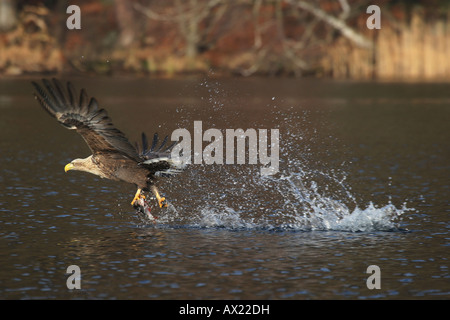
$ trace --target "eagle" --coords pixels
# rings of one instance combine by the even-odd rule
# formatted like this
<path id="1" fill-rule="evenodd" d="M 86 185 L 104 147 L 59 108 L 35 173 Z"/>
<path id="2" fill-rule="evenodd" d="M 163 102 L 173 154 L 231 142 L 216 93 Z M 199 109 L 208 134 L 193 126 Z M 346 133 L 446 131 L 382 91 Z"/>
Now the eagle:
<path id="1" fill-rule="evenodd" d="M 123 181 L 135 185 L 137 190 L 131 203 L 134 207 L 143 201 L 137 201 L 145 198 L 144 191 L 150 191 L 154 194 L 160 208 L 168 206 L 166 199 L 161 196 L 155 184 L 158 178 L 173 175 L 181 172 L 184 168 L 183 164 L 172 159 L 171 151 L 177 142 L 167 144 L 168 137 L 167 135 L 159 145 L 158 133 L 154 134 L 152 143 L 150 147 L 146 135 L 142 132 L 142 148 L 137 143 L 133 146 L 122 132 L 116 128 L 105 110 L 99 107 L 97 100 L 93 97 L 89 97 L 83 88 L 78 96 L 71 82 L 67 82 L 66 89 L 59 80 L 55 79 L 50 80 L 42 79 L 42 86 L 34 81 L 32 82 L 37 92 L 33 95 L 44 109 L 61 124 L 68 129 L 76 130 L 83 138 L 92 152 L 90 156 L 73 160 L 64 167 L 65 172 L 72 170 L 82 171 L 94 174 L 102 178 L 118 181 Z"/>

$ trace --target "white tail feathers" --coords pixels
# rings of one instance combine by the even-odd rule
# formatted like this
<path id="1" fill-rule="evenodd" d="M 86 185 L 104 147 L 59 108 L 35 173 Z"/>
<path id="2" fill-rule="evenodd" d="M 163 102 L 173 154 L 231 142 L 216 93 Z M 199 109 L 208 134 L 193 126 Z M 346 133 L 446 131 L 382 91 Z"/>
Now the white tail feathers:
<path id="1" fill-rule="evenodd" d="M 146 164 L 150 164 L 159 162 L 163 162 L 163 161 L 171 163 L 169 162 L 172 160 L 167 157 L 158 157 L 160 158 L 155 158 L 147 160 L 142 163 Z"/>
<path id="2" fill-rule="evenodd" d="M 156 176 L 173 175 L 181 173 L 185 168 L 187 164 L 180 160 L 176 159 L 171 159 L 167 157 L 160 157 L 158 158 L 150 159 L 143 162 L 143 164 L 151 164 L 161 162 L 165 162 L 169 163 L 171 167 L 169 169 L 156 172 L 155 174 Z"/>

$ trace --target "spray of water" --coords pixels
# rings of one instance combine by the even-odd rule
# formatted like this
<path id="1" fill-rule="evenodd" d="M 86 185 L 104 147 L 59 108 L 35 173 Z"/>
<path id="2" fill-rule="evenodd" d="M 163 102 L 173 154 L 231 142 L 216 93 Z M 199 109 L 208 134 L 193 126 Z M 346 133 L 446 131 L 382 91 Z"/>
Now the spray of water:
<path id="1" fill-rule="evenodd" d="M 325 166 L 318 168 L 317 159 L 309 145 L 316 143 L 314 134 L 302 132 L 302 123 L 308 123 L 307 111 L 278 110 L 272 97 L 268 109 L 267 118 L 272 119 L 274 125 L 279 124 L 281 147 L 280 172 L 271 176 L 261 176 L 259 166 L 243 165 L 193 165 L 185 173 L 174 179 L 166 190 L 175 197 L 167 210 L 159 212 L 158 223 L 177 224 L 203 228 L 255 229 L 282 230 L 330 230 L 354 232 L 391 231 L 399 230 L 403 213 L 409 210 L 405 205 L 399 209 L 390 202 L 386 205 L 378 206 L 371 202 L 364 204 L 359 204 L 350 187 L 346 185 L 346 174 L 344 170 L 337 168 L 330 169 Z M 223 102 L 227 95 L 217 82 L 204 81 L 199 85 L 208 88 L 209 95 L 206 99 L 211 107 L 208 111 L 210 120 L 220 117 L 221 121 L 233 128 L 233 118 L 240 115 L 228 112 L 224 113 Z M 183 121 L 184 125 L 199 119 L 188 119 L 184 116 Z M 258 128 L 259 123 L 253 123 L 251 127 Z M 177 112 L 184 112 L 182 106 Z"/>

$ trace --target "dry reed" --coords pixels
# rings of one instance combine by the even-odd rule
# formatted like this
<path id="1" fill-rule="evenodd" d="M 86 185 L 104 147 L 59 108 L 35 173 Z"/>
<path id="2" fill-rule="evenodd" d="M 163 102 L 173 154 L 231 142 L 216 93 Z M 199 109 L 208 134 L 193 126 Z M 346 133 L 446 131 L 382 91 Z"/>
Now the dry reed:
<path id="1" fill-rule="evenodd" d="M 383 79 L 422 80 L 443 80 L 450 79 L 450 10 L 445 18 L 433 21 L 426 21 L 424 14 L 421 9 L 414 9 L 411 14 L 409 22 L 403 21 L 399 23 L 388 23 L 382 24 L 381 29 L 367 30 L 365 34 L 373 39 L 374 51 L 360 48 L 343 39 L 339 38 L 323 60 L 323 67 L 325 72 L 335 78 L 368 79 L 372 78 Z"/>

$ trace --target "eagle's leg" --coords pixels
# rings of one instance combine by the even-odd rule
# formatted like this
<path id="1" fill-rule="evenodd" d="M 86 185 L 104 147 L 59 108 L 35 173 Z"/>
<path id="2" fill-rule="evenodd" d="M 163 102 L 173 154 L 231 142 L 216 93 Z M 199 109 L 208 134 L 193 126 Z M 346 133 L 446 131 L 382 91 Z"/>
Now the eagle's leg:
<path id="1" fill-rule="evenodd" d="M 168 205 L 166 200 L 165 197 L 161 197 L 158 190 L 156 186 L 152 185 L 151 188 L 151 190 L 155 196 L 158 202 L 160 208 L 165 207 L 169 206 Z"/>
<path id="2" fill-rule="evenodd" d="M 134 205 L 135 202 L 141 198 L 144 198 L 145 200 L 145 196 L 142 193 L 142 189 L 138 188 L 138 189 L 135 195 L 133 201 L 132 199 L 131 205 Z"/>

